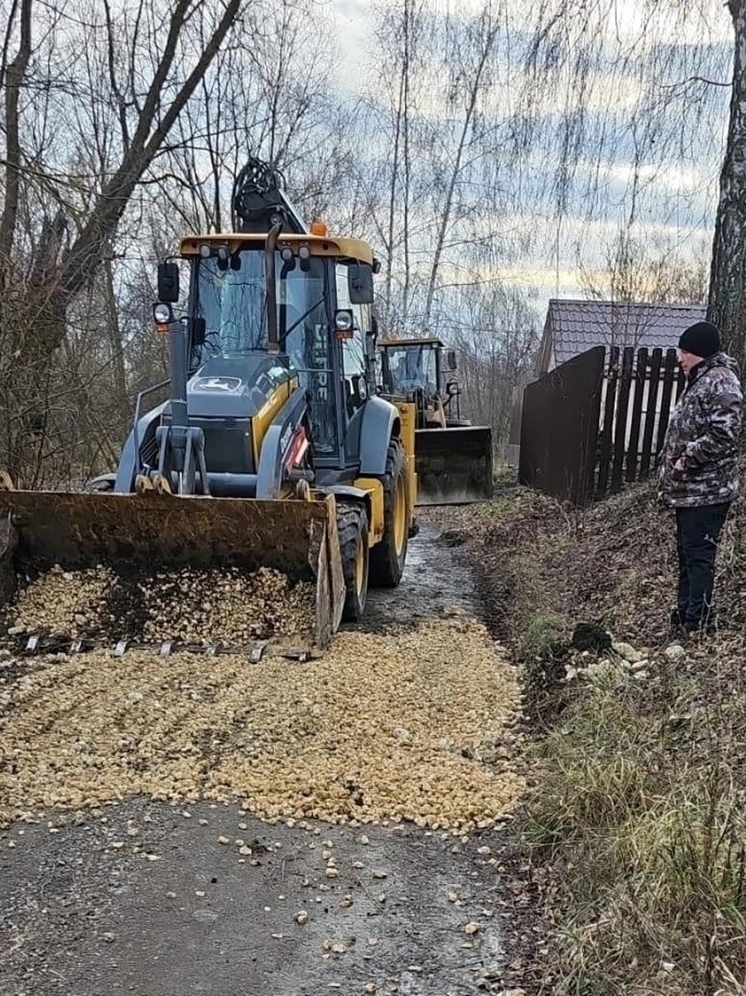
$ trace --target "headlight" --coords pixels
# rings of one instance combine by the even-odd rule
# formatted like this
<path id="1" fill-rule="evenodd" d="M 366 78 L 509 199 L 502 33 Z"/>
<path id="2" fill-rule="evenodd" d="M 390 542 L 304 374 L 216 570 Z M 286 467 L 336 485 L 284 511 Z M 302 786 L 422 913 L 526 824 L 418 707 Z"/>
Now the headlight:
<path id="1" fill-rule="evenodd" d="M 335 328 L 336 334 L 339 339 L 347 340 L 353 338 L 353 329 L 354 323 L 352 310 L 347 309 L 341 309 L 335 312 Z"/>
<path id="2" fill-rule="evenodd" d="M 155 323 L 159 325 L 167 324 L 173 322 L 173 313 L 170 304 L 158 302 L 153 305 L 153 315 Z"/>
<path id="3" fill-rule="evenodd" d="M 335 324 L 337 329 L 341 331 L 348 331 L 352 329 L 353 325 L 353 316 L 351 311 L 346 309 L 337 310 L 335 317 Z"/>

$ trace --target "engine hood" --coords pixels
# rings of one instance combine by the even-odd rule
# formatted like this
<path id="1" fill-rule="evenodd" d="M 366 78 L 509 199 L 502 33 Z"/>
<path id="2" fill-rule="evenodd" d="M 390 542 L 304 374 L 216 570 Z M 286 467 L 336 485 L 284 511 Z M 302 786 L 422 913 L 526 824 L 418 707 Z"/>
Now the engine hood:
<path id="1" fill-rule="evenodd" d="M 271 356 L 264 352 L 242 354 L 234 357 L 214 357 L 205 362 L 188 382 L 187 389 L 188 409 L 190 417 L 220 417 L 251 418 L 261 410 L 281 386 L 296 378 L 297 374 L 289 368 L 287 358 L 283 356 Z"/>

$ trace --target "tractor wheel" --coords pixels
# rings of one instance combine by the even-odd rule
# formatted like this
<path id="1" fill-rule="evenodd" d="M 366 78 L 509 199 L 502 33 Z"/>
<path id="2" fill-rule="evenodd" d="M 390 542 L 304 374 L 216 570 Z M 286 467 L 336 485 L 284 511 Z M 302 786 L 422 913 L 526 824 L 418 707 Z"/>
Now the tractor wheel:
<path id="1" fill-rule="evenodd" d="M 346 594 L 342 619 L 350 623 L 359 620 L 363 614 L 367 596 L 369 570 L 368 521 L 365 508 L 358 504 L 337 504 L 337 524 Z"/>
<path id="2" fill-rule="evenodd" d="M 392 439 L 389 445 L 386 464 L 386 473 L 381 480 L 384 492 L 384 534 L 381 542 L 372 548 L 370 555 L 370 576 L 371 584 L 378 587 L 395 588 L 400 582 L 405 566 L 409 534 L 409 491 L 404 450 L 399 439 Z"/>

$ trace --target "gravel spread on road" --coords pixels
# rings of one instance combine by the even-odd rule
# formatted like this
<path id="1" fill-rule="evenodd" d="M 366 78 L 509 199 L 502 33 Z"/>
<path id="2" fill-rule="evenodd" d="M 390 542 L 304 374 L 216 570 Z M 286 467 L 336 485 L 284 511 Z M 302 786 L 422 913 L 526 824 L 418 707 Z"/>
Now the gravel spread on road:
<path id="1" fill-rule="evenodd" d="M 466 830 L 488 826 L 511 811 L 523 793 L 524 782 L 514 763 L 519 752 L 513 730 L 521 705 L 516 670 L 505 662 L 483 626 L 463 616 L 429 620 L 414 628 L 383 634 L 342 632 L 324 656 L 304 663 L 269 657 L 254 665 L 245 656 L 178 653 L 163 660 L 153 653 L 132 650 L 119 659 L 101 651 L 51 658 L 13 679 L 13 658 L 0 659 L 0 718 L 0 826 L 41 809 L 83 809 L 138 794 L 177 803 L 203 798 L 240 802 L 262 818 L 319 818 L 335 822 L 409 820 L 421 826 Z"/>

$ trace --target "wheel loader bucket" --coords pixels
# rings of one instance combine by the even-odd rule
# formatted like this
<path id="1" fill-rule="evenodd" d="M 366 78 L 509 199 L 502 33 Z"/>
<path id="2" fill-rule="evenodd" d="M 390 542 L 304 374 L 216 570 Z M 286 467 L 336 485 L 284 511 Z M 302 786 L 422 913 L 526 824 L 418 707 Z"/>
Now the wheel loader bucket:
<path id="1" fill-rule="evenodd" d="M 465 504 L 487 500 L 492 496 L 492 446 L 491 429 L 487 427 L 454 427 L 443 429 L 421 429 L 416 431 L 415 456 L 418 484 L 417 505 Z"/>
<path id="2" fill-rule="evenodd" d="M 259 500 L 158 494 L 152 491 L 139 495 L 18 491 L 0 491 L 0 606 L 13 598 L 19 573 L 35 574 L 56 565 L 69 570 L 103 564 L 119 570 L 129 565 L 148 571 L 184 566 L 237 566 L 253 572 L 261 567 L 273 568 L 295 580 L 315 583 L 315 630 L 312 641 L 323 648 L 339 626 L 345 594 L 333 496 L 322 496 L 308 500 Z"/>

